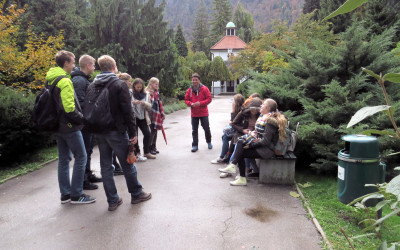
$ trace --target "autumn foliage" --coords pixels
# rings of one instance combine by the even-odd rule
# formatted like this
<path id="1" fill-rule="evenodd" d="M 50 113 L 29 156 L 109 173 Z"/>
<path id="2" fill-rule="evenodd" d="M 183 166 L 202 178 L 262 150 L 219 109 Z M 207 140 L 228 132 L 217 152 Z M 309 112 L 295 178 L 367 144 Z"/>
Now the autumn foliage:
<path id="1" fill-rule="evenodd" d="M 47 38 L 42 35 L 35 34 L 30 27 L 27 31 L 27 39 L 22 49 L 18 47 L 17 41 L 19 30 L 19 17 L 26 9 L 18 9 L 13 5 L 3 11 L 3 4 L 0 4 L 0 84 L 19 89 L 29 89 L 33 90 L 41 88 L 44 83 L 46 73 L 50 67 L 54 66 L 54 54 L 64 46 L 62 32 L 56 37 L 51 36 Z"/>

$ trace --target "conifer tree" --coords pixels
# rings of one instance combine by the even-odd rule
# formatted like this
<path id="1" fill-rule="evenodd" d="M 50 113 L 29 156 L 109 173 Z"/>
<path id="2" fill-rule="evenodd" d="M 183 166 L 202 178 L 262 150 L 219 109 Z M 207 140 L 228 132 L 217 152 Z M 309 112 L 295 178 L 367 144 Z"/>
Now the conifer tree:
<path id="1" fill-rule="evenodd" d="M 321 20 L 340 7 L 346 0 L 320 0 L 320 9 L 318 13 L 318 19 Z M 339 33 L 345 31 L 347 27 L 351 25 L 351 17 L 353 13 L 347 13 L 349 14 L 340 15 L 333 19 L 329 20 L 329 21 L 333 23 L 333 29 L 334 33 Z"/>
<path id="2" fill-rule="evenodd" d="M 305 2 L 303 6 L 303 14 L 312 13 L 310 12 L 316 11 L 314 15 L 313 14 L 313 19 L 316 20 L 317 20 L 318 16 L 318 12 L 321 7 L 320 6 L 320 0 L 305 0 Z"/>
<path id="3" fill-rule="evenodd" d="M 365 27 L 370 28 L 372 34 L 380 34 L 386 30 L 394 25 L 395 23 L 400 21 L 400 2 L 396 0 L 369 0 L 365 7 L 365 16 L 361 19 L 365 21 Z"/>
<path id="4" fill-rule="evenodd" d="M 203 0 L 200 1 L 200 6 L 196 14 L 194 27 L 193 30 L 193 47 L 194 51 L 203 51 L 204 53 L 208 53 L 208 49 L 210 49 L 206 47 L 206 40 L 208 36 L 209 32 L 208 21 L 208 16 L 206 8 Z"/>
<path id="5" fill-rule="evenodd" d="M 175 37 L 175 42 L 179 56 L 186 57 L 188 54 L 188 50 L 185 38 L 183 33 L 182 28 L 180 24 L 178 24 L 178 25 Z"/>
<path id="6" fill-rule="evenodd" d="M 212 42 L 215 43 L 221 38 L 225 35 L 225 28 L 228 22 L 232 20 L 232 9 L 230 4 L 228 0 L 214 0 L 213 3 L 214 16 L 211 22 L 211 34 Z"/>
<path id="7" fill-rule="evenodd" d="M 254 20 L 252 14 L 245 10 L 244 6 L 239 2 L 237 6 L 237 8 L 234 14 L 233 21 L 237 28 L 237 36 L 247 43 L 251 41 L 253 37 L 254 33 Z"/>

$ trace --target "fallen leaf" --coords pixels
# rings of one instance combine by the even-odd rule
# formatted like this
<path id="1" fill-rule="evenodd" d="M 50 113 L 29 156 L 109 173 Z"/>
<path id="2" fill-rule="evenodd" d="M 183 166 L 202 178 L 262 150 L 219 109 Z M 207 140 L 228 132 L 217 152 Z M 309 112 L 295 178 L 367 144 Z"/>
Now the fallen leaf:
<path id="1" fill-rule="evenodd" d="M 297 198 L 301 196 L 297 193 L 297 192 L 291 191 L 290 194 L 291 196 Z"/>

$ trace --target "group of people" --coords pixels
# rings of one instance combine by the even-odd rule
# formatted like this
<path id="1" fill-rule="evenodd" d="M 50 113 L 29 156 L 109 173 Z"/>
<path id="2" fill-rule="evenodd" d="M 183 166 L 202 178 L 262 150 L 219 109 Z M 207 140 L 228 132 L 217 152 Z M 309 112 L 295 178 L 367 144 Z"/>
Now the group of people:
<path id="1" fill-rule="evenodd" d="M 135 165 L 127 161 L 129 145 L 134 144 L 137 160 L 155 159 L 159 152 L 156 147 L 157 131 L 162 129 L 162 125 L 165 118 L 163 107 L 159 92 L 159 80 L 154 77 L 150 79 L 146 88 L 143 79 L 138 78 L 134 79 L 127 73 L 119 73 L 115 60 L 107 55 L 100 56 L 97 61 L 101 71 L 90 84 L 90 75 L 94 72 L 96 60 L 87 54 L 79 58 L 79 69 L 75 69 L 75 57 L 73 53 L 61 49 L 56 55 L 56 67 L 50 69 L 45 77 L 48 85 L 56 84 L 53 89 L 53 96 L 56 103 L 59 116 L 56 138 L 58 150 L 58 178 L 62 204 L 86 204 L 96 202 L 95 198 L 82 192 L 86 189 L 90 190 L 99 188 L 93 183 L 102 181 L 107 199 L 109 211 L 115 211 L 123 202 L 119 196 L 114 181 L 114 175 L 123 174 L 131 197 L 131 203 L 135 204 L 151 199 L 151 193 L 146 193 L 138 179 Z M 211 163 L 230 163 L 227 167 L 218 169 L 221 173 L 220 177 L 226 177 L 236 172 L 238 166 L 241 174 L 230 185 L 246 185 L 246 169 L 252 169 L 253 173 L 247 172 L 247 177 L 256 176 L 258 171 L 254 158 L 271 158 L 274 154 L 273 148 L 278 140 L 284 141 L 287 118 L 277 110 L 277 103 L 271 99 L 262 100 L 255 94 L 245 101 L 243 95 L 237 94 L 234 98 L 229 128 L 225 129 L 222 138 L 223 143 L 221 155 Z M 192 139 L 192 152 L 198 151 L 198 128 L 200 123 L 204 130 L 208 149 L 212 149 L 208 107 L 212 99 L 209 89 L 200 82 L 200 75 L 195 72 L 192 76 L 192 84 L 185 94 L 185 102 L 191 109 Z M 83 112 L 88 105 L 89 95 L 95 91 L 97 87 L 108 88 L 109 111 L 111 115 L 110 127 L 101 133 L 92 133 L 86 122 Z M 93 151 L 93 139 L 97 142 L 100 154 L 101 179 L 91 172 L 91 155 Z M 138 140 L 138 128 L 143 132 L 143 155 L 141 155 Z M 73 155 L 75 159 L 71 182 L 69 172 L 69 164 Z"/>
<path id="2" fill-rule="evenodd" d="M 241 94 L 235 94 L 232 105 L 231 119 L 228 126 L 224 129 L 222 139 L 222 149 L 219 157 L 210 162 L 215 164 L 222 163 L 228 163 L 228 167 L 217 169 L 221 172 L 220 177 L 224 178 L 236 173 L 236 168 L 239 168 L 239 174 L 230 184 L 234 186 L 240 186 L 247 185 L 247 178 L 259 178 L 259 171 L 255 161 L 256 158 L 268 159 L 274 156 L 274 146 L 279 140 L 284 142 L 286 135 L 287 119 L 282 113 L 278 111 L 277 104 L 273 99 L 266 99 L 262 101 L 259 95 L 255 93 L 250 96 L 246 101 Z"/>
<path id="3" fill-rule="evenodd" d="M 114 181 L 114 175 L 123 174 L 131 197 L 131 203 L 135 204 L 151 199 L 152 195 L 143 191 L 143 188 L 137 177 L 137 171 L 135 165 L 127 162 L 129 144 L 134 144 L 137 160 L 142 161 L 149 159 L 155 159 L 158 152 L 156 145 L 157 137 L 157 131 L 161 129 L 165 117 L 161 100 L 158 90 L 160 81 L 154 77 L 150 79 L 147 88 L 141 78 L 132 79 L 128 73 L 119 73 L 114 59 L 107 55 L 100 56 L 97 61 L 101 71 L 90 84 L 89 77 L 94 72 L 96 60 L 88 55 L 81 56 L 79 60 L 79 68 L 75 70 L 75 55 L 70 52 L 63 50 L 56 54 L 56 60 L 57 67 L 51 68 L 46 75 L 48 85 L 55 83 L 53 94 L 59 116 L 58 127 L 56 134 L 59 160 L 58 165 L 58 178 L 62 204 L 68 203 L 75 204 L 86 204 L 96 202 L 95 198 L 84 193 L 84 189 L 92 190 L 99 187 L 93 183 L 102 181 L 107 198 L 109 211 L 114 211 L 123 202 L 119 196 Z M 112 116 L 111 127 L 101 133 L 92 133 L 86 123 L 83 111 L 88 104 L 87 94 L 99 87 L 108 88 L 109 109 Z M 91 156 L 93 149 L 93 139 L 97 142 L 100 154 L 101 178 L 95 176 L 91 170 Z M 137 131 L 139 127 L 143 134 L 143 155 L 140 154 Z M 73 169 L 72 178 L 70 181 L 69 168 L 72 154 L 75 159 Z M 60 80 L 55 82 L 61 76 L 67 76 Z"/>

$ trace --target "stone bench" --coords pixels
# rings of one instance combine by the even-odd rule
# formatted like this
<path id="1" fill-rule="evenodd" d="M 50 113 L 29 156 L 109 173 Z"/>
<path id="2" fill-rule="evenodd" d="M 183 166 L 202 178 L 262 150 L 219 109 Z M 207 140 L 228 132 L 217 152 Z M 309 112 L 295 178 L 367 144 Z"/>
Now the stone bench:
<path id="1" fill-rule="evenodd" d="M 288 152 L 283 156 L 277 156 L 273 158 L 267 159 L 260 159 L 258 163 L 259 169 L 259 183 L 270 184 L 294 184 L 295 180 L 295 167 L 296 157 L 292 152 Z"/>

